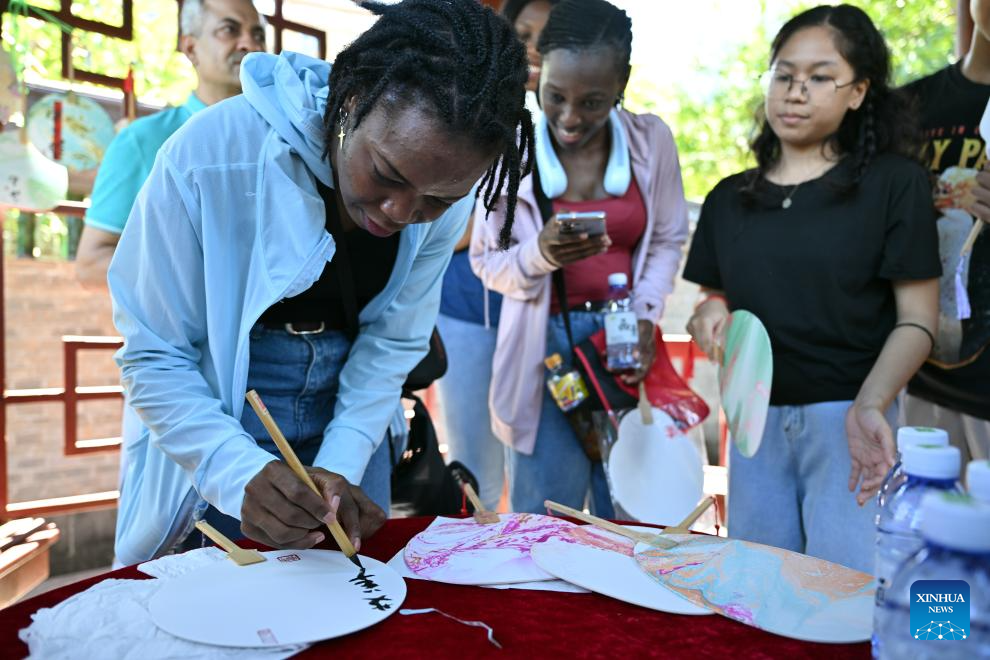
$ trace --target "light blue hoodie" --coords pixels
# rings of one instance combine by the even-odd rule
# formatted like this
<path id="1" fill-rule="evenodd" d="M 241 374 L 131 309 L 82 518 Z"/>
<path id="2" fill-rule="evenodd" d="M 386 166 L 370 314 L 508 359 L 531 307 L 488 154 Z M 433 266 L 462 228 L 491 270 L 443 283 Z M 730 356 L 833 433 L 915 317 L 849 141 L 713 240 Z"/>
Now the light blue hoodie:
<path id="1" fill-rule="evenodd" d="M 130 403 L 144 426 L 125 433 L 122 481 L 116 540 L 117 561 L 130 565 L 162 554 L 186 535 L 209 502 L 225 514 L 239 518 L 246 484 L 274 457 L 259 447 L 240 425 L 249 365 L 249 330 L 268 306 L 310 288 L 334 254 L 334 243 L 325 229 L 325 208 L 316 188 L 316 178 L 333 187 L 329 163 L 323 160 L 323 118 L 330 64 L 294 53 L 247 55 L 241 65 L 242 94 L 199 112 L 163 146 L 132 211 L 108 273 L 115 322 L 126 343 L 116 356 Z M 360 331 L 341 374 L 337 404 L 315 464 L 358 484 L 394 413 L 406 374 L 425 354 L 438 311 L 442 278 L 456 242 L 463 233 L 474 203 L 469 195 L 433 223 L 412 225 L 403 230 L 395 266 L 386 288 L 361 311 Z"/>

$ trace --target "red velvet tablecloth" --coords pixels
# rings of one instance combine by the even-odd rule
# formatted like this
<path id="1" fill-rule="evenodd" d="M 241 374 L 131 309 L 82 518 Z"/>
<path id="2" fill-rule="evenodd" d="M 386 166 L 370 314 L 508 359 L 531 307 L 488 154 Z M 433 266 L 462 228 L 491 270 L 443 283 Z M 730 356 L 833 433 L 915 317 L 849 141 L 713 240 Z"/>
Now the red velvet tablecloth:
<path id="1" fill-rule="evenodd" d="M 502 651 L 488 643 L 484 629 L 465 626 L 434 613 L 411 616 L 393 615 L 379 625 L 345 637 L 318 643 L 297 658 L 387 657 L 391 660 L 428 657 L 457 658 L 497 657 L 648 657 L 733 658 L 825 658 L 832 660 L 869 657 L 869 644 L 835 645 L 804 643 L 764 632 L 719 616 L 678 616 L 645 609 L 598 595 L 457 586 L 418 580 L 407 580 L 408 594 L 402 608 L 436 608 L 460 619 L 484 621 L 493 628 L 496 639 L 503 645 Z M 17 638 L 18 631 L 30 624 L 30 615 L 40 608 L 52 606 L 106 578 L 148 578 L 132 566 L 57 589 L 0 611 L 0 658 L 27 656 L 27 647 Z M 379 533 L 363 545 L 361 553 L 386 562 L 430 522 L 430 518 L 390 519 Z"/>

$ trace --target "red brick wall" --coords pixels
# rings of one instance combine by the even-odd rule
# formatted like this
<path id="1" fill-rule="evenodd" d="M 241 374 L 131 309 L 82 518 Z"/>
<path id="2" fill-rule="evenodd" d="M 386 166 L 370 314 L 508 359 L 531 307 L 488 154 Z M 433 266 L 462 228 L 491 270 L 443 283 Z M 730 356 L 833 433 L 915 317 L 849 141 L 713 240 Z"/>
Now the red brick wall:
<path id="1" fill-rule="evenodd" d="M 6 328 L 6 389 L 63 387 L 63 359 L 61 337 L 65 335 L 115 335 L 108 294 L 88 292 L 75 282 L 73 263 L 7 257 L 4 261 Z M 116 452 L 63 457 L 63 408 L 61 403 L 10 405 L 7 410 L 7 441 L 9 498 L 12 502 L 112 490 L 117 486 L 118 457 Z M 79 405 L 79 440 L 119 436 L 121 403 L 117 400 L 84 402 Z M 110 351 L 85 351 L 80 354 L 78 373 L 79 385 L 107 385 L 119 383 L 119 376 Z"/>

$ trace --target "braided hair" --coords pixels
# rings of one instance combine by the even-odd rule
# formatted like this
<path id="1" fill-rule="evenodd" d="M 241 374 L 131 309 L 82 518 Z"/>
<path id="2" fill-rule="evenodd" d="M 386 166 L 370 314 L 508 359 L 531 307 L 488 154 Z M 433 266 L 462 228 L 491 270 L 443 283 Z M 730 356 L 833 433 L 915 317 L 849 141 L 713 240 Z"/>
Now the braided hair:
<path id="1" fill-rule="evenodd" d="M 543 58 L 552 50 L 563 49 L 574 51 L 584 51 L 596 48 L 606 48 L 614 52 L 619 74 L 624 81 L 628 79 L 631 68 L 632 22 L 627 13 L 604 0 L 564 0 L 554 7 L 539 39 L 537 48 Z M 621 103 L 621 93 L 615 104 Z"/>
<path id="2" fill-rule="evenodd" d="M 508 246 L 520 178 L 530 172 L 534 127 L 523 102 L 528 71 L 525 52 L 507 22 L 475 0 L 406 0 L 392 5 L 362 1 L 362 6 L 381 17 L 374 25 L 338 54 L 330 73 L 328 102 L 324 118 L 326 158 L 344 104 L 354 96 L 358 101 L 351 115 L 354 129 L 383 96 L 387 102 L 422 102 L 450 129 L 482 146 L 500 149 L 502 155 L 488 168 L 476 191 L 483 196 L 485 211 L 490 212 L 507 185 L 506 220 L 499 237 L 503 246 Z"/>
<path id="3" fill-rule="evenodd" d="M 501 5 L 500 13 L 510 24 L 514 24 L 518 17 L 522 12 L 533 0 L 507 0 Z M 548 0 L 551 7 L 557 4 L 560 0 Z"/>
<path id="4" fill-rule="evenodd" d="M 848 109 L 837 131 L 827 138 L 825 144 L 834 148 L 835 152 L 852 158 L 851 176 L 838 183 L 838 193 L 852 193 L 858 186 L 876 155 L 891 152 L 917 161 L 921 136 L 915 113 L 908 98 L 899 90 L 892 88 L 889 51 L 883 37 L 865 12 L 851 5 L 822 5 L 808 10 L 792 18 L 780 29 L 772 44 L 770 62 L 772 66 L 784 44 L 798 31 L 812 27 L 827 27 L 833 34 L 837 50 L 853 69 L 857 81 L 869 81 L 869 86 L 863 102 L 857 110 Z M 771 128 L 761 108 L 759 113 L 760 129 L 751 144 L 758 166 L 741 190 L 748 202 L 755 202 L 762 192 L 766 175 L 779 161 L 781 153 L 779 139 Z"/>

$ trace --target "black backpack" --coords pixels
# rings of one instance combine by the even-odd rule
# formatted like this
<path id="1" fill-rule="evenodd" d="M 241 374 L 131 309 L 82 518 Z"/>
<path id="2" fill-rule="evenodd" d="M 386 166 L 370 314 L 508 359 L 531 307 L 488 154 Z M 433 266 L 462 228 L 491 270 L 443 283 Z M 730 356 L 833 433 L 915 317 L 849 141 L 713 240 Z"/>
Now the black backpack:
<path id="1" fill-rule="evenodd" d="M 411 421 L 407 449 L 393 465 L 391 481 L 392 495 L 391 501 L 393 514 L 397 516 L 438 515 L 458 515 L 463 507 L 462 483 L 470 483 L 477 492 L 477 481 L 465 467 L 459 463 L 445 464 L 440 453 L 434 426 L 426 407 L 414 392 L 424 389 L 445 374 L 447 367 L 446 353 L 438 330 L 434 328 L 430 341 L 429 352 L 409 374 L 403 387 L 403 397 L 414 401 L 414 416 Z M 337 248 L 332 264 L 339 284 L 348 333 L 353 340 L 359 331 L 357 304 L 346 241 L 339 240 L 343 232 L 332 195 L 328 187 L 317 180 L 317 187 L 325 203 L 327 228 L 336 240 Z M 395 457 L 393 439 L 388 432 L 387 437 L 391 451 L 390 456 Z"/>
<path id="2" fill-rule="evenodd" d="M 410 421 L 409 438 L 407 449 L 393 469 L 391 481 L 391 516 L 396 517 L 419 516 L 458 516 L 469 511 L 464 508 L 463 483 L 469 483 L 476 491 L 478 487 L 476 479 L 467 468 L 456 460 L 446 465 L 439 450 L 434 426 L 427 409 L 421 400 L 411 393 L 404 393 L 404 397 L 414 401 L 414 416 Z"/>
<path id="3" fill-rule="evenodd" d="M 413 416 L 410 421 L 407 449 L 392 469 L 392 515 L 397 517 L 435 515 L 456 516 L 464 512 L 463 484 L 468 483 L 477 491 L 477 480 L 466 467 L 455 461 L 446 465 L 440 452 L 435 428 L 428 410 L 423 402 L 414 392 L 424 389 L 444 375 L 447 369 L 446 353 L 439 331 L 435 328 L 430 341 L 430 351 L 410 373 L 403 388 L 403 398 L 413 401 Z"/>

